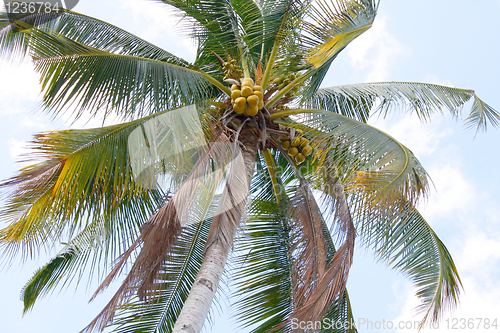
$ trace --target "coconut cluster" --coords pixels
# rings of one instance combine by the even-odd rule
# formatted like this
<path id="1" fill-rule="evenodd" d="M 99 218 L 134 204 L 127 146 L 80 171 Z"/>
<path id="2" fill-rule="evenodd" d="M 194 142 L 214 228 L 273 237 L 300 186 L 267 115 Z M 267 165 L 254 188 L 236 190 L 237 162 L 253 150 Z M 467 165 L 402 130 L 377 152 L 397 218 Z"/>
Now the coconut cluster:
<path id="1" fill-rule="evenodd" d="M 240 66 L 237 65 L 237 61 L 234 59 L 230 59 L 229 61 L 225 62 L 222 64 L 223 68 L 223 71 L 225 75 L 224 80 L 232 78 L 233 79 L 239 80 L 243 75 L 243 71 L 241 70 Z"/>
<path id="2" fill-rule="evenodd" d="M 263 91 L 262 86 L 254 85 L 254 81 L 250 78 L 246 78 L 241 81 L 241 86 L 232 85 L 231 90 L 231 95 L 232 103 L 234 111 L 238 114 L 244 114 L 248 116 L 253 116 L 257 115 L 258 111 L 263 108 L 264 104 L 263 99 Z"/>
<path id="3" fill-rule="evenodd" d="M 289 73 L 287 74 L 282 74 L 273 80 L 273 83 L 277 85 L 278 90 L 281 90 L 301 75 L 300 73 L 294 74 L 296 73 Z M 287 93 L 287 96 L 291 96 L 296 93 L 297 93 L 300 87 L 300 85 L 298 85 L 293 88 Z"/>
<path id="4" fill-rule="evenodd" d="M 312 154 L 312 148 L 309 144 L 309 140 L 303 136 L 297 134 L 291 141 L 289 137 L 284 137 L 284 138 L 281 144 L 282 148 L 286 150 L 289 156 L 293 157 L 296 163 L 300 164 L 305 161 L 306 157 Z"/>

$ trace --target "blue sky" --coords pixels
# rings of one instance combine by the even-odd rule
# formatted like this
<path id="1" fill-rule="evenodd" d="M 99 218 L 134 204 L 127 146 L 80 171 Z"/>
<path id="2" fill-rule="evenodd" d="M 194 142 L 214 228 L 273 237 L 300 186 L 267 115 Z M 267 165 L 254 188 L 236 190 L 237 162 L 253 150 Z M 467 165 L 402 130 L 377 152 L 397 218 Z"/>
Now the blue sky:
<path id="1" fill-rule="evenodd" d="M 500 164 L 499 150 L 500 134 L 496 129 L 477 134 L 464 128 L 460 120 L 456 121 L 447 114 L 434 116 L 431 123 L 422 123 L 413 116 L 400 112 L 383 119 L 375 118 L 371 122 L 399 140 L 413 151 L 430 174 L 435 186 L 427 202 L 421 204 L 420 209 L 453 255 L 465 289 L 459 308 L 444 318 L 500 318 L 500 200 L 497 192 L 500 187 L 500 178 L 497 169 Z M 372 29 L 353 42 L 337 59 L 323 85 L 328 86 L 363 82 L 394 81 L 428 82 L 475 90 L 479 97 L 500 111 L 500 98 L 498 82 L 500 45 L 500 0 L 483 0 L 479 2 L 460 0 L 426 0 L 414 1 L 382 0 L 378 16 Z M 97 314 L 111 296 L 112 291 L 103 294 L 91 304 L 87 302 L 97 283 L 81 284 L 75 293 L 75 284 L 40 301 L 33 311 L 23 318 L 19 292 L 34 270 L 45 263 L 48 257 L 44 256 L 37 261 L 15 262 L 9 269 L 0 271 L 0 331 L 12 333 L 78 332 Z M 16 163 L 26 141 L 35 133 L 46 130 L 68 128 L 69 122 L 65 118 L 54 121 L 36 111 L 39 100 L 38 78 L 28 65 L 17 66 L 0 61 L 0 154 L 3 162 L 0 166 L 0 179 L 9 178 L 23 164 Z M 369 250 L 358 247 L 348 284 L 355 318 L 373 321 L 416 321 L 413 310 L 418 303 L 411 286 L 401 274 L 391 270 L 383 263 L 377 263 Z M 74 10 L 107 21 L 132 32 L 188 60 L 193 60 L 194 44 L 176 32 L 175 20 L 166 8 L 148 1 L 133 0 L 100 2 L 92 0 L 82 0 Z M 223 301 L 222 311 L 214 312 L 213 332 L 245 332 L 228 318 L 231 311 L 228 300 Z M 360 327 L 360 332 L 413 332 L 417 330 L 369 330 L 365 326 Z M 92 120 L 87 124 L 80 122 L 72 127 L 99 125 L 98 121 Z M 440 332 L 469 330 L 448 329 L 444 320 Z"/>

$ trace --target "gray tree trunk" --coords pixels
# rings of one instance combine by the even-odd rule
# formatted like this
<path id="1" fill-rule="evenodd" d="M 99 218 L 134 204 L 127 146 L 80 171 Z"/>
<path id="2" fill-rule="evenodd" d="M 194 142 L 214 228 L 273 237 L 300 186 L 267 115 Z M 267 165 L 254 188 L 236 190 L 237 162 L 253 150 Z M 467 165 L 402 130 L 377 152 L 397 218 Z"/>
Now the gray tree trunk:
<path id="1" fill-rule="evenodd" d="M 239 160 L 237 159 L 230 171 L 224 191 L 219 204 L 219 210 L 223 206 L 222 212 L 214 217 L 205 249 L 205 257 L 188 297 L 174 326 L 173 333 L 197 333 L 201 332 L 224 270 L 228 256 L 233 244 L 233 240 L 243 215 L 249 191 L 251 181 L 254 173 L 256 156 L 258 147 L 257 136 L 252 129 L 247 129 L 241 132 L 240 141 L 243 146 Z"/>

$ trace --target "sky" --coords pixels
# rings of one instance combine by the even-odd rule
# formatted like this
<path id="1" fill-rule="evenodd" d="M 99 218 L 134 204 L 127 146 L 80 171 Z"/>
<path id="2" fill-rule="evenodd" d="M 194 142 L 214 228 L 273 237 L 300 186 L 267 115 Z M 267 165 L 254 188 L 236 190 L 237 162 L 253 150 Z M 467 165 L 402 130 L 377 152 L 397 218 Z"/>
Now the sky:
<path id="1" fill-rule="evenodd" d="M 419 209 L 452 254 L 461 277 L 464 288 L 458 309 L 447 313 L 438 329 L 427 329 L 422 332 L 469 332 L 460 328 L 461 322 L 473 320 L 476 332 L 493 332 L 483 324 L 500 317 L 500 198 L 497 194 L 500 184 L 499 129 L 490 128 L 485 134 L 465 129 L 463 121 L 454 119 L 448 114 L 435 114 L 430 123 L 421 123 L 416 117 L 400 111 L 385 118 L 374 118 L 369 121 L 410 148 L 430 174 L 434 185 L 428 200 L 420 204 Z M 352 43 L 336 60 L 324 82 L 323 87 L 345 84 L 388 81 L 427 82 L 474 90 L 482 100 L 500 111 L 500 96 L 498 89 L 500 42 L 499 0 L 468 1 L 464 0 L 421 0 L 417 1 L 381 0 L 379 13 L 372 28 Z M 16 262 L 0 271 L 0 332 L 19 333 L 78 332 L 100 311 L 112 294 L 112 290 L 102 294 L 95 302 L 87 303 L 98 282 L 81 283 L 78 290 L 72 285 L 41 300 L 30 313 L 22 318 L 22 304 L 19 298 L 20 290 L 35 270 L 49 259 L 43 254 L 38 260 Z M 36 111 L 40 99 L 38 78 L 28 63 L 18 65 L 0 61 L 0 179 L 10 178 L 24 164 L 16 162 L 33 134 L 43 131 L 99 125 L 97 120 L 71 124 L 68 118 L 52 119 Z M 421 318 L 413 312 L 418 303 L 411 284 L 399 273 L 390 269 L 385 263 L 377 262 L 369 249 L 357 247 L 348 285 L 353 310 L 360 332 L 416 332 L 416 329 L 391 329 L 376 326 L 390 321 L 396 328 L 400 323 L 407 327 Z M 112 23 L 188 60 L 194 60 L 194 43 L 183 36 L 167 7 L 149 1 L 133 0 L 100 2 L 92 0 L 81 0 L 74 10 Z M 230 300 L 222 298 L 221 310 L 213 312 L 213 326 L 206 328 L 207 332 L 245 332 L 231 317 Z M 468 104 L 464 111 L 464 119 L 468 109 Z"/>

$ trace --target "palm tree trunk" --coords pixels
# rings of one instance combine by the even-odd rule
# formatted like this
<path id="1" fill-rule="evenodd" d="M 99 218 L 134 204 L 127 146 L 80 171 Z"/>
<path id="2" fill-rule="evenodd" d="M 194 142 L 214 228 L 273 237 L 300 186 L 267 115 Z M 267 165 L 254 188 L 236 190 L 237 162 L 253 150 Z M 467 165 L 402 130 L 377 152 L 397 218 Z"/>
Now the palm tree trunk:
<path id="1" fill-rule="evenodd" d="M 247 179 L 235 179 L 231 182 L 231 175 L 229 175 L 219 207 L 230 204 L 232 208 L 214 217 L 206 245 L 204 260 L 193 285 L 176 322 L 172 333 L 196 333 L 201 332 L 213 299 L 217 290 L 228 256 L 233 244 L 233 240 L 243 215 L 255 166 L 255 161 L 258 145 L 258 138 L 254 131 L 249 128 L 242 131 L 240 138 L 243 148 L 241 152 L 244 170 L 241 176 Z M 235 205 L 233 192 L 242 190 L 238 188 L 234 188 L 238 181 L 246 181 L 245 199 Z M 239 178 L 237 174 L 232 176 Z"/>

